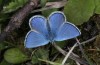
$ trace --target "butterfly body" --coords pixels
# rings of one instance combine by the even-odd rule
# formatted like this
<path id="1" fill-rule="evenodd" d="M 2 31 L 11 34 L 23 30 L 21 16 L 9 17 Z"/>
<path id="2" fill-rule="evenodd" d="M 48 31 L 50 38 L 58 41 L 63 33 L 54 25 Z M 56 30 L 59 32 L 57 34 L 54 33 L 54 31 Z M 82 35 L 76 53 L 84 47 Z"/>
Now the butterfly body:
<path id="1" fill-rule="evenodd" d="M 48 17 L 48 19 L 45 18 L 45 17 L 38 15 L 34 16 L 29 20 L 29 24 L 31 29 L 32 30 L 28 32 L 26 36 L 25 40 L 24 44 L 25 42 L 25 47 L 28 48 L 32 48 L 48 44 L 49 42 L 60 41 L 61 41 L 77 37 L 78 36 L 81 34 L 78 28 L 73 24 L 69 22 L 67 22 L 65 17 L 64 13 L 58 11 L 54 12 Z"/>

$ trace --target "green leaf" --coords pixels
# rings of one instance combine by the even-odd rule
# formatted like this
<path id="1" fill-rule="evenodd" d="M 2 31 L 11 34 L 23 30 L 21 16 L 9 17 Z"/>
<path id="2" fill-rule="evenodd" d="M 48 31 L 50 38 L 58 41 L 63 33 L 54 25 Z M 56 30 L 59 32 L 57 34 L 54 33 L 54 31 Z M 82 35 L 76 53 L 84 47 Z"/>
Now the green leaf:
<path id="1" fill-rule="evenodd" d="M 9 3 L 9 4 L 4 7 L 3 11 L 4 13 L 8 13 L 16 10 L 24 5 L 27 1 L 28 0 L 15 0 Z"/>
<path id="2" fill-rule="evenodd" d="M 39 57 L 41 59 L 47 60 L 49 55 L 48 52 L 49 51 L 43 48 L 38 48 L 40 49 L 36 50 L 32 57 L 32 62 L 33 64 L 40 63 L 39 59 L 38 61 Z"/>
<path id="3" fill-rule="evenodd" d="M 51 9 L 50 9 L 42 11 L 43 16 L 48 17 L 49 16 L 51 12 L 57 11 L 57 9 L 55 8 Z"/>
<path id="4" fill-rule="evenodd" d="M 0 43 L 0 51 L 6 48 L 4 44 Z"/>
<path id="5" fill-rule="evenodd" d="M 40 3 L 41 6 L 45 6 L 45 5 L 47 1 L 48 0 L 41 0 Z"/>
<path id="6" fill-rule="evenodd" d="M 0 0 L 0 4 L 1 4 L 3 0 Z"/>
<path id="7" fill-rule="evenodd" d="M 97 14 L 100 14 L 100 0 L 95 0 L 95 5 L 96 3 L 95 7 L 96 5 L 95 9 L 95 13 Z"/>
<path id="8" fill-rule="evenodd" d="M 4 60 L 3 59 L 0 63 L 0 65 L 13 65 L 9 63 Z"/>
<path id="9" fill-rule="evenodd" d="M 0 51 L 1 51 L 8 48 L 8 45 L 4 42 L 0 42 Z"/>
<path id="10" fill-rule="evenodd" d="M 10 19 L 10 16 L 8 14 L 0 13 L 0 23 L 4 22 L 8 19 Z"/>
<path id="11" fill-rule="evenodd" d="M 88 21 L 91 16 L 93 15 L 95 6 L 94 1 L 95 0 L 69 0 L 67 4 L 66 4 L 64 8 L 64 12 L 68 20 L 69 21 L 77 25 L 79 25 L 83 23 L 84 22 Z"/>
<path id="12" fill-rule="evenodd" d="M 24 61 L 28 60 L 28 58 L 25 54 L 21 53 L 23 52 L 21 51 L 17 48 L 10 48 L 12 49 L 8 49 L 4 54 L 4 58 L 7 62 L 15 64 L 24 62 Z"/>

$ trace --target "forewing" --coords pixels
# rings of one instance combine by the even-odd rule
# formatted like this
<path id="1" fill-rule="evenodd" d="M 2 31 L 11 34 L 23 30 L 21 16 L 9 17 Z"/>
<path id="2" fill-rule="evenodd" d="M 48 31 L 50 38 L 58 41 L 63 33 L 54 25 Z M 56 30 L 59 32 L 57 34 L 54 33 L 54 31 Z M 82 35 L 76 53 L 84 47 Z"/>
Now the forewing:
<path id="1" fill-rule="evenodd" d="M 42 16 L 38 15 L 31 17 L 29 21 L 30 28 L 33 30 L 35 30 L 45 35 L 46 35 L 48 31 L 47 30 L 47 24 L 46 26 L 47 23 L 46 18 Z"/>
<path id="2" fill-rule="evenodd" d="M 56 33 L 56 32 L 59 28 L 65 21 L 65 19 L 66 19 L 64 14 L 61 12 L 58 11 L 54 12 L 50 15 L 48 19 L 51 31 L 51 32 Z"/>
<path id="3" fill-rule="evenodd" d="M 59 29 L 56 35 L 55 40 L 57 41 L 61 41 L 69 39 L 74 38 L 80 35 L 81 33 L 79 29 L 73 24 L 68 22 L 67 22 L 63 24 Z"/>
<path id="4" fill-rule="evenodd" d="M 44 45 L 48 44 L 49 40 L 44 36 L 42 36 L 44 35 L 40 33 L 35 31 L 29 31 L 26 36 L 25 41 L 24 43 L 26 48 L 32 48 Z"/>

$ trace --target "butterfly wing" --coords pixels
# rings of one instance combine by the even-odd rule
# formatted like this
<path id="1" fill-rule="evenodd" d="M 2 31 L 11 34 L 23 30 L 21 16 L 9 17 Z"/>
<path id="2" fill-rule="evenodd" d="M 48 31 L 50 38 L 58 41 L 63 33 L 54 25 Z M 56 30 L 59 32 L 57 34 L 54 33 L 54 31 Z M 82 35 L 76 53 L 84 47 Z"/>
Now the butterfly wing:
<path id="1" fill-rule="evenodd" d="M 29 21 L 30 28 L 33 30 L 35 30 L 45 35 L 48 34 L 47 27 L 46 23 L 47 24 L 46 18 L 42 16 L 38 15 L 35 16 L 31 17 Z"/>
<path id="2" fill-rule="evenodd" d="M 44 35 L 36 31 L 29 31 L 26 36 L 25 41 L 24 43 L 26 48 L 32 48 L 44 45 L 45 45 L 50 41 L 46 38 L 44 37 L 46 36 L 42 36 Z"/>
<path id="3" fill-rule="evenodd" d="M 57 12 L 54 12 L 50 15 L 48 20 L 49 22 L 50 28 L 52 33 L 56 33 L 56 32 L 59 28 L 65 21 L 66 17 L 65 19 L 65 15 L 61 12 L 59 11 L 55 11 Z"/>
<path id="4" fill-rule="evenodd" d="M 80 35 L 81 33 L 79 29 L 73 24 L 68 22 L 65 22 L 59 29 L 56 35 L 55 40 L 57 41 L 61 41 L 69 39 L 74 38 Z"/>

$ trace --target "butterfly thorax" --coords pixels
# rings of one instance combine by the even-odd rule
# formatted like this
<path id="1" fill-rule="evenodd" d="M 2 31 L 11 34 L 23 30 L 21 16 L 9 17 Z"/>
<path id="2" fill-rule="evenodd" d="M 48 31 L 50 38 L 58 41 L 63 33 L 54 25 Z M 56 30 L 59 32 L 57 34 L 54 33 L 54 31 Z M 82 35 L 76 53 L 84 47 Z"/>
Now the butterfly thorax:
<path id="1" fill-rule="evenodd" d="M 55 35 L 51 30 L 50 26 L 47 22 L 47 24 L 48 36 L 47 35 L 48 41 L 49 39 L 51 43 L 52 41 L 53 43 Z"/>
<path id="2" fill-rule="evenodd" d="M 53 42 L 54 41 L 54 37 L 55 37 L 53 33 L 51 32 L 49 32 L 49 38 L 50 42 Z"/>

